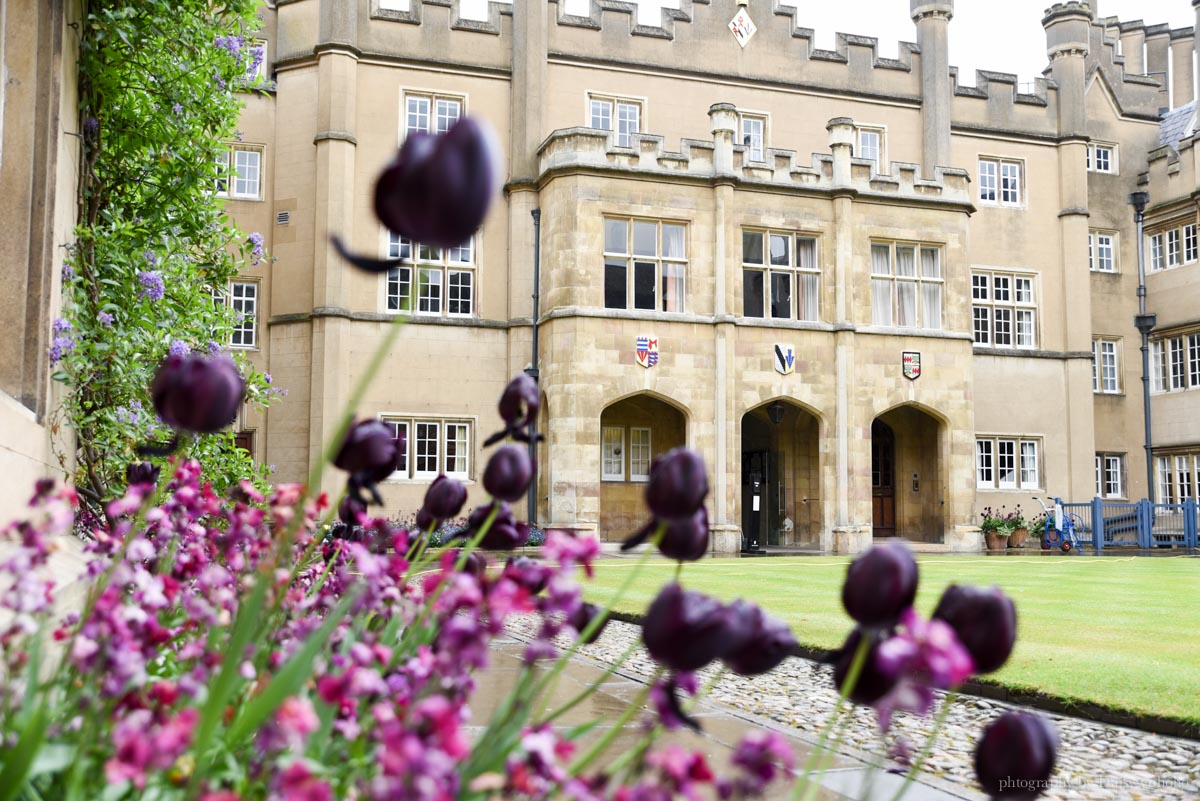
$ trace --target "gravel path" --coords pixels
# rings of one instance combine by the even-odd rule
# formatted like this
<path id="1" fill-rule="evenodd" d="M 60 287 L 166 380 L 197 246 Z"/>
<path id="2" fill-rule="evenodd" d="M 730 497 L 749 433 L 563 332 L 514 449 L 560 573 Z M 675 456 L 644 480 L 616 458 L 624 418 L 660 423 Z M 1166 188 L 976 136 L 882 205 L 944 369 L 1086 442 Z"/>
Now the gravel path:
<path id="1" fill-rule="evenodd" d="M 1054 787 L 1043 797 L 1051 799 L 1200 799 L 1200 742 L 1147 733 L 1043 712 L 1055 722 L 1061 739 L 1057 771 L 1052 780 Z M 806 733 L 814 741 L 837 700 L 827 666 L 793 657 L 767 676 L 753 679 L 727 674 L 718 682 L 707 700 L 764 717 Z M 986 723 L 1014 705 L 968 696 L 955 700 L 925 770 L 948 781 L 975 788 L 972 758 L 974 744 Z M 605 665 L 613 663 L 641 636 L 639 626 L 612 620 L 598 641 L 581 649 L 582 654 Z M 881 754 L 880 737 L 872 710 L 857 707 L 845 736 L 848 747 L 869 754 Z M 914 754 L 921 749 L 933 720 L 900 713 L 894 719 L 888 746 L 898 737 L 904 737 Z M 649 677 L 654 671 L 654 663 L 640 647 L 625 664 L 624 673 Z M 513 619 L 509 627 L 513 634 L 524 639 L 534 635 L 534 618 Z M 701 672 L 700 686 L 706 685 L 712 669 Z"/>

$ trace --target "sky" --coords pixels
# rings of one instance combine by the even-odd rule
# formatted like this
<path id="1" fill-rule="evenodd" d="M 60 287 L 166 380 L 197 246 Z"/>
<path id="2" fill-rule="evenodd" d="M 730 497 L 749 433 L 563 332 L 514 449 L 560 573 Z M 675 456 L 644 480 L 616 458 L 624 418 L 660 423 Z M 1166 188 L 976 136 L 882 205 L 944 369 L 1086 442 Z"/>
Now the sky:
<path id="1" fill-rule="evenodd" d="M 1051 0 L 955 0 L 955 13 L 950 29 L 950 64 L 959 67 L 961 85 L 974 85 L 975 69 L 1016 73 L 1020 82 L 1030 82 L 1046 67 L 1045 38 L 1040 19 Z M 899 41 L 915 41 L 915 30 L 909 14 L 909 0 L 789 0 L 800 9 L 800 24 L 815 30 L 815 48 L 834 49 L 836 32 L 878 37 L 880 56 L 896 58 Z M 1143 19 L 1148 24 L 1169 23 L 1173 28 L 1193 26 L 1196 18 L 1189 0 L 1093 0 L 1092 5 L 1103 16 L 1117 16 L 1123 20 Z M 642 23 L 658 24 L 661 7 L 678 7 L 680 0 L 637 0 Z M 713 0 L 709 6 L 696 6 L 697 13 L 724 13 L 733 18 L 734 0 Z M 461 0 L 464 15 L 484 16 L 487 0 Z M 575 13 L 586 12 L 589 0 L 559 0 Z M 519 0 L 523 2 L 539 2 L 545 0 Z"/>

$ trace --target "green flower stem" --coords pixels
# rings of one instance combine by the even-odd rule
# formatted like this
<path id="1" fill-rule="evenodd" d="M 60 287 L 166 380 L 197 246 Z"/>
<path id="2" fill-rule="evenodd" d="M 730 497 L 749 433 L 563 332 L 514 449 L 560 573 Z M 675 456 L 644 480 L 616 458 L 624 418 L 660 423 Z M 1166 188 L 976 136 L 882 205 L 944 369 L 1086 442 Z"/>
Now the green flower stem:
<path id="1" fill-rule="evenodd" d="M 870 649 L 870 638 L 864 634 L 860 639 L 835 707 L 821 733 L 817 744 L 808 759 L 801 776 L 802 781 L 796 782 L 788 801 L 795 801 L 802 788 L 805 792 L 802 801 L 811 801 L 815 796 L 819 787 L 819 781 L 813 782 L 812 773 L 820 762 L 831 732 L 842 716 L 846 703 L 860 676 Z"/>
<path id="2" fill-rule="evenodd" d="M 912 783 L 931 752 L 942 727 L 957 696 L 957 690 L 951 689 L 947 693 L 936 717 L 932 729 L 926 739 L 917 757 L 913 762 L 905 776 L 904 782 L 893 797 L 892 801 L 899 801 Z"/>
<path id="3" fill-rule="evenodd" d="M 570 766 L 570 774 L 577 776 L 607 748 L 620 734 L 624 728 L 643 707 L 648 697 L 651 688 L 664 672 L 660 667 L 649 682 L 628 705 L 621 716 L 601 739 L 596 743 L 581 757 Z"/>

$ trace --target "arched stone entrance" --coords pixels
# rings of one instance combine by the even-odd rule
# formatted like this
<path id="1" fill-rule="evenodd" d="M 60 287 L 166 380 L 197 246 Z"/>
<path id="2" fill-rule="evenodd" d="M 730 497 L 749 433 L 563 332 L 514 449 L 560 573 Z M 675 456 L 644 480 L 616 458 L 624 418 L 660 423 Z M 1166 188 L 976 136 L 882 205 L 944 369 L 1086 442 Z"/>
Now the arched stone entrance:
<path id="1" fill-rule="evenodd" d="M 647 393 L 629 397 L 611 404 L 602 411 L 600 418 L 601 459 L 599 532 L 602 540 L 620 540 L 637 530 L 645 523 L 649 515 L 644 499 L 644 485 L 648 478 L 650 463 L 655 456 L 686 443 L 686 417 L 682 411 Z"/>
<path id="2" fill-rule="evenodd" d="M 803 407 L 784 399 L 777 399 L 744 413 L 741 424 L 741 466 L 740 521 L 745 549 L 766 546 L 797 546 L 819 542 L 822 523 L 821 489 L 818 445 L 820 424 L 816 416 Z"/>
<path id="3" fill-rule="evenodd" d="M 945 484 L 945 467 L 942 451 L 943 423 L 920 407 L 904 405 L 881 414 L 871 423 L 873 535 L 877 537 L 897 536 L 914 541 L 941 542 L 946 528 L 944 502 Z"/>

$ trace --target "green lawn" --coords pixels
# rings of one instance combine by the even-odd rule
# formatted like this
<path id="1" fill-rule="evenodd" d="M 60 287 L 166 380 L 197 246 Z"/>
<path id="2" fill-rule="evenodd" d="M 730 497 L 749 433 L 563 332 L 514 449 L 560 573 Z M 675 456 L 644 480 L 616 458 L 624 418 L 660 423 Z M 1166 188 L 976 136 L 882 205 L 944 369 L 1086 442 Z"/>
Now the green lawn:
<path id="1" fill-rule="evenodd" d="M 952 582 L 1001 586 L 1017 603 L 1019 634 L 1015 652 L 1003 669 L 990 677 L 1008 686 L 1040 691 L 1063 699 L 1101 704 L 1110 708 L 1200 722 L 1200 557 L 1141 558 L 1060 556 L 1007 558 L 918 556 L 921 577 L 916 607 L 928 616 L 945 586 Z M 839 601 L 847 559 L 839 557 L 766 558 L 705 560 L 685 566 L 683 584 L 725 600 L 740 596 L 755 601 L 788 623 L 801 644 L 825 648 L 840 646 L 851 624 Z M 615 609 L 639 615 L 674 572 L 674 564 L 657 559 L 648 564 Z M 588 594 L 594 601 L 605 602 L 637 563 L 633 559 L 598 561 L 596 579 Z"/>

